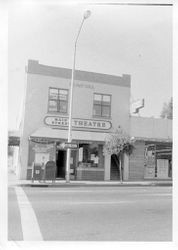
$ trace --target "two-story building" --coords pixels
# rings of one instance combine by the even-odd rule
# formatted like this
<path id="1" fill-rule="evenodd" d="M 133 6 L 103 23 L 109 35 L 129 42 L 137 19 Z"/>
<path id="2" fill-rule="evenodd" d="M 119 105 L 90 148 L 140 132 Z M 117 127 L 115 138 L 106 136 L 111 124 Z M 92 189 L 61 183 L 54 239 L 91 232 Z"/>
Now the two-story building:
<path id="1" fill-rule="evenodd" d="M 167 119 L 130 116 L 130 90 L 131 80 L 129 75 L 116 76 L 110 75 L 76 70 L 73 95 L 72 116 L 72 141 L 78 146 L 78 150 L 72 150 L 70 162 L 70 178 L 77 180 L 120 180 L 120 175 L 119 170 L 113 162 L 111 156 L 103 154 L 103 148 L 107 134 L 114 131 L 118 126 L 122 127 L 127 134 L 135 138 L 135 142 L 133 154 L 129 157 L 125 155 L 123 165 L 123 180 L 172 179 L 172 121 Z M 18 144 L 14 149 L 14 169 L 20 179 L 31 179 L 33 166 L 35 164 L 43 164 L 52 159 L 56 164 L 56 179 L 65 179 L 66 159 L 66 149 L 63 144 L 67 141 L 68 133 L 69 100 L 71 75 L 71 69 L 53 67 L 39 64 L 38 61 L 29 60 L 26 69 L 26 83 L 23 113 L 21 123 L 18 140 Z M 9 145 L 14 146 L 14 136 L 9 135 Z"/>
<path id="2" fill-rule="evenodd" d="M 122 126 L 126 133 L 130 134 L 130 90 L 131 82 L 130 75 L 115 76 L 111 75 L 75 70 L 75 80 L 73 93 L 72 116 L 72 141 L 78 145 L 78 150 L 72 150 L 70 162 L 71 164 L 70 174 L 71 179 L 100 180 L 110 180 L 112 168 L 110 156 L 104 156 L 103 151 L 103 146 L 107 133 L 114 131 L 118 126 Z M 57 167 L 56 178 L 65 178 L 66 154 L 66 150 L 63 143 L 67 141 L 69 108 L 69 100 L 71 76 L 71 69 L 53 67 L 40 64 L 37 61 L 29 60 L 26 69 L 27 78 L 23 117 L 21 125 L 21 136 L 19 154 L 19 179 L 31 179 L 32 173 L 32 167 L 34 163 L 43 164 L 50 160 L 55 161 Z M 128 176 L 129 167 L 125 168 L 124 176 Z"/>

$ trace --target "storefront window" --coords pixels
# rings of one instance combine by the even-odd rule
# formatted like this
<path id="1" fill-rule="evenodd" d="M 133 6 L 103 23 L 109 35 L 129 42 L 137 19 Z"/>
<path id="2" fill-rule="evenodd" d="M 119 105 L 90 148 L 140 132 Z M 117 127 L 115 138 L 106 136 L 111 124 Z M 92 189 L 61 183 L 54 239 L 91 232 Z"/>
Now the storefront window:
<path id="1" fill-rule="evenodd" d="M 64 89 L 53 88 L 49 88 L 49 94 L 48 111 L 51 112 L 56 112 L 63 113 L 67 113 L 68 101 L 68 90 Z"/>
<path id="2" fill-rule="evenodd" d="M 168 177 L 172 178 L 172 160 L 169 160 L 169 166 L 168 173 Z"/>
<path id="3" fill-rule="evenodd" d="M 97 143 L 93 143 L 91 144 L 79 144 L 79 166 L 86 167 L 98 167 L 103 168 L 104 166 L 103 146 L 104 145 L 98 145 Z"/>

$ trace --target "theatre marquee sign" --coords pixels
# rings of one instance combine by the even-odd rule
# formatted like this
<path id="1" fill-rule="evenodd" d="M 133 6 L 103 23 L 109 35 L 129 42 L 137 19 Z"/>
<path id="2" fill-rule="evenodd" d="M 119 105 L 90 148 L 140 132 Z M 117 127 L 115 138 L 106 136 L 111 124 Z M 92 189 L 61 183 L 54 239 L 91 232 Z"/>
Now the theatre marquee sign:
<path id="1" fill-rule="evenodd" d="M 87 129 L 94 129 L 105 130 L 109 130 L 112 126 L 111 122 L 109 121 L 100 120 L 88 119 L 81 119 L 73 118 L 72 121 L 72 127 L 76 128 Z M 49 126 L 60 127 L 68 127 L 68 118 L 66 117 L 48 116 L 47 115 L 44 119 L 44 123 Z"/>

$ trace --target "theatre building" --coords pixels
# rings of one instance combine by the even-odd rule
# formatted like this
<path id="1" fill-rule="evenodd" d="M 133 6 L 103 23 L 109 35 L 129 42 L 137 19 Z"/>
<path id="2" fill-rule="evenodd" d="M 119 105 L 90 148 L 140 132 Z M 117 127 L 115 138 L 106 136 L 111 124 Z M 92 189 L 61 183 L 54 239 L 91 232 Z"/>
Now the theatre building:
<path id="1" fill-rule="evenodd" d="M 103 146 L 107 133 L 114 131 L 118 126 L 122 127 L 126 133 L 130 134 L 130 86 L 131 82 L 130 75 L 125 74 L 118 76 L 76 70 L 73 94 L 72 117 L 72 142 L 77 144 L 78 149 L 72 150 L 70 162 L 70 178 L 76 180 L 110 180 L 112 175 L 111 157 L 103 154 Z M 69 100 L 71 76 L 71 70 L 69 69 L 48 66 L 37 63 L 39 61 L 29 60 L 26 69 L 26 88 L 23 117 L 21 125 L 21 134 L 19 152 L 19 161 L 18 174 L 20 179 L 31 179 L 33 166 L 34 164 L 45 164 L 48 160 L 56 162 L 56 179 L 65 179 L 66 153 L 65 143 L 67 140 L 69 108 Z M 129 167 L 127 158 L 127 166 L 124 171 L 124 176 L 128 176 Z"/>

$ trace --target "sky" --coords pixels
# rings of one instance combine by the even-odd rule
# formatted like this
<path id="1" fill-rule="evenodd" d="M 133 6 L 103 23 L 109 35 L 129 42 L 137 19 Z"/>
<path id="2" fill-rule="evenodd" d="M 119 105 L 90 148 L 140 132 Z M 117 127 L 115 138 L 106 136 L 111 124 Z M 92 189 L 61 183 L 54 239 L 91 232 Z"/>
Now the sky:
<path id="1" fill-rule="evenodd" d="M 74 43 L 85 9 L 91 10 L 91 16 L 85 22 L 79 38 L 77 46 L 76 69 L 88 71 L 122 76 L 122 74 L 131 74 L 131 101 L 145 98 L 145 107 L 140 110 L 140 116 L 149 117 L 159 117 L 164 103 L 169 101 L 172 95 L 172 6 L 139 6 L 117 5 L 106 4 L 104 5 L 73 3 L 65 4 L 61 2 L 51 1 L 38 1 L 38 3 L 33 1 L 16 1 L 9 6 L 8 35 L 8 129 L 16 129 L 17 118 L 23 102 L 25 81 L 25 67 L 30 59 L 38 60 L 42 64 L 58 67 L 72 68 Z"/>

